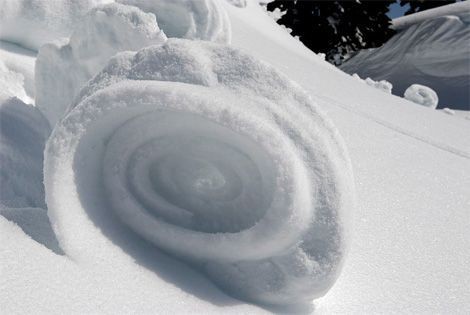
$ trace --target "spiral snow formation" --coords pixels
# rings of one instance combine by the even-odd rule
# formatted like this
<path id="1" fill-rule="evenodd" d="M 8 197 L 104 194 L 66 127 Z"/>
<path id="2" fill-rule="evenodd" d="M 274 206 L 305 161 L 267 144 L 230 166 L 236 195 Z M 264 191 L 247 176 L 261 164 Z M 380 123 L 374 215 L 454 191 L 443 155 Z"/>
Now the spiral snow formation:
<path id="1" fill-rule="evenodd" d="M 68 255 L 78 260 L 105 259 L 109 248 L 109 218 L 114 216 L 135 235 L 145 239 L 157 247 L 196 266 L 227 292 L 240 298 L 265 304 L 289 304 L 309 301 L 324 294 L 337 278 L 345 251 L 348 215 L 352 207 L 352 177 L 348 158 L 336 129 L 319 111 L 303 90 L 270 66 L 234 48 L 213 43 L 171 39 L 162 45 L 147 47 L 136 53 L 127 52 L 116 55 L 102 71 L 82 89 L 78 100 L 69 113 L 55 128 L 46 148 L 45 167 L 46 196 L 50 217 L 62 247 Z M 93 222 L 97 218 L 106 223 Z"/>

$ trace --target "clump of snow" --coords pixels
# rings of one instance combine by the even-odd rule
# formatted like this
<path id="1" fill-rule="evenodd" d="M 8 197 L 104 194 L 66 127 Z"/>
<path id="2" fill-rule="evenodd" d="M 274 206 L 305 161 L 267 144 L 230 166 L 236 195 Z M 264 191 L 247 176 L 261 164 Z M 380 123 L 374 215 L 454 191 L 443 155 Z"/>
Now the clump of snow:
<path id="1" fill-rule="evenodd" d="M 386 93 L 390 94 L 392 93 L 393 85 L 389 82 L 385 80 L 377 81 L 375 81 L 369 77 L 363 80 L 360 77 L 357 73 L 354 73 L 353 75 L 352 73 L 352 77 L 360 81 L 365 83 L 370 86 L 380 90 Z"/>
<path id="2" fill-rule="evenodd" d="M 411 84 L 418 83 L 429 87 L 436 91 L 439 96 L 441 104 L 445 104 L 454 109 L 462 109 L 469 110 L 470 98 L 470 57 L 470 1 L 464 1 L 453 5 L 443 6 L 434 10 L 428 10 L 398 19 L 394 24 L 397 28 L 398 33 L 382 46 L 375 49 L 363 50 L 339 67 L 348 74 L 357 73 L 363 77 L 371 77 L 377 80 L 387 80 L 393 84 L 395 95 L 402 95 Z"/>
<path id="3" fill-rule="evenodd" d="M 155 0 L 151 1 L 145 0 L 117 0 L 117 2 L 138 7 L 145 12 L 150 12 L 155 14 L 160 27 L 168 37 L 204 40 L 225 43 L 230 43 L 231 33 L 230 20 L 222 4 L 217 0 L 199 0 L 195 1 L 179 0 Z"/>
<path id="4" fill-rule="evenodd" d="M 455 115 L 455 111 L 450 109 L 446 107 L 447 108 L 443 108 L 443 112 L 449 115 Z"/>
<path id="5" fill-rule="evenodd" d="M 32 103 L 32 99 L 26 94 L 24 87 L 24 76 L 20 73 L 9 70 L 2 60 L 0 60 L 0 84 L 2 88 L 0 90 L 0 102 L 4 101 L 14 96 L 25 102 Z"/>
<path id="6" fill-rule="evenodd" d="M 43 0 L 0 0 L 0 39 L 14 43 L 29 49 L 37 50 L 44 44 L 65 37 L 69 37 L 74 27 L 93 6 L 114 1 L 112 0 L 63 0 L 59 1 Z"/>
<path id="7" fill-rule="evenodd" d="M 43 180 L 43 153 L 46 140 L 50 132 L 49 124 L 39 110 L 32 106 L 24 103 L 17 98 L 11 98 L 6 100 L 0 101 L 0 207 L 45 207 Z"/>
<path id="8" fill-rule="evenodd" d="M 437 107 L 439 99 L 435 91 L 428 87 L 418 84 L 413 84 L 407 89 L 404 94 L 404 98 L 418 104 L 434 109 Z"/>
<path id="9" fill-rule="evenodd" d="M 164 42 L 166 38 L 165 34 L 159 29 L 154 14 L 146 13 L 135 7 L 114 3 L 106 5 L 95 7 L 77 24 L 69 42 L 61 44 L 54 43 L 45 45 L 40 49 L 36 64 L 36 103 L 53 126 L 60 119 L 84 83 L 90 79 L 103 68 L 109 58 L 120 51 L 129 50 L 137 50 L 143 47 Z"/>
<path id="10" fill-rule="evenodd" d="M 206 42 L 171 39 L 162 45 L 147 47 L 136 53 L 124 52 L 111 59 L 107 66 L 83 88 L 73 108 L 55 128 L 46 148 L 45 179 L 48 212 L 62 247 L 68 256 L 81 261 L 107 260 L 138 235 L 154 245 L 202 270 L 218 285 L 234 296 L 259 303 L 276 304 L 310 303 L 312 299 L 324 295 L 337 279 L 346 250 L 348 222 L 353 200 L 352 176 L 348 157 L 338 133 L 303 90 L 273 68 L 249 55 L 231 47 Z M 116 232 L 120 225 L 128 226 L 128 232 Z"/>

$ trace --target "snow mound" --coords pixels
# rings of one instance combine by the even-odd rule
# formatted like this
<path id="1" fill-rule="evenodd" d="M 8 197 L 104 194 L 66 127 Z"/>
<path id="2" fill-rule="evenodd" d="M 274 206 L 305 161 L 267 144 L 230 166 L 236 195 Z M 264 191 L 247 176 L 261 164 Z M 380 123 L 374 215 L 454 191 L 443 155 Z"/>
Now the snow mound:
<path id="1" fill-rule="evenodd" d="M 74 27 L 92 7 L 101 4 L 112 2 L 112 0 L 63 0 L 59 1 L 43 0 L 0 0 L 0 39 L 11 42 L 30 49 L 37 50 L 44 44 L 63 37 L 69 37 L 72 32 Z"/>
<path id="2" fill-rule="evenodd" d="M 351 75 L 353 76 L 352 77 L 370 86 L 380 90 L 386 93 L 390 94 L 392 93 L 393 85 L 389 82 L 385 80 L 377 81 L 375 81 L 368 77 L 364 80 L 360 78 L 360 76 L 356 73 L 355 73 Z"/>
<path id="3" fill-rule="evenodd" d="M 357 73 L 363 77 L 369 76 L 375 80 L 386 80 L 392 82 L 395 95 L 403 95 L 406 88 L 415 83 L 421 84 L 429 87 L 436 91 L 442 104 L 455 109 L 469 109 L 470 99 L 470 57 L 470 1 L 465 1 L 458 4 L 459 11 L 451 11 L 453 15 L 437 16 L 431 15 L 426 19 L 417 19 L 412 23 L 406 23 L 392 38 L 381 47 L 362 51 L 343 64 L 340 68 L 347 73 Z M 405 18 L 412 19 L 414 14 Z"/>
<path id="4" fill-rule="evenodd" d="M 120 51 L 129 50 L 138 50 L 143 47 L 164 42 L 166 38 L 165 34 L 159 29 L 154 14 L 145 13 L 135 7 L 113 3 L 93 8 L 77 25 L 68 43 L 62 45 L 54 43 L 48 44 L 41 48 L 38 55 L 35 74 L 36 84 L 36 104 L 45 114 L 52 126 L 60 119 L 83 85 L 104 67 L 108 59 Z"/>
<path id="5" fill-rule="evenodd" d="M 353 185 L 349 160 L 336 129 L 317 109 L 315 104 L 304 91 L 270 66 L 234 48 L 209 42 L 171 39 L 162 45 L 147 47 L 136 53 L 124 52 L 115 56 L 101 72 L 83 88 L 74 107 L 55 128 L 47 144 L 45 160 L 45 182 L 48 213 L 63 250 L 76 261 L 93 261 L 117 254 L 136 235 L 203 271 L 218 285 L 234 296 L 259 303 L 276 304 L 308 303 L 328 290 L 336 280 L 345 254 L 349 216 L 353 206 Z M 132 248 L 143 246 L 137 242 Z"/>
<path id="6" fill-rule="evenodd" d="M 156 17 L 160 27 L 168 37 L 204 40 L 225 43 L 230 43 L 231 33 L 230 20 L 222 4 L 217 0 L 200 0 L 196 1 L 178 0 L 166 1 L 168 0 L 155 0 L 151 1 L 145 0 L 117 0 L 117 2 L 138 7 L 144 11 L 153 13 Z"/>
<path id="7" fill-rule="evenodd" d="M 415 103 L 431 108 L 435 109 L 437 107 L 439 99 L 435 91 L 428 87 L 421 85 L 417 84 L 413 84 L 407 89 L 404 94 L 404 98 L 409 100 Z"/>
<path id="8" fill-rule="evenodd" d="M 4 101 L 0 101 L 0 148 L 0 207 L 45 207 L 43 180 L 43 153 L 46 140 L 50 132 L 48 123 L 39 110 L 32 106 L 24 103 L 15 97 Z"/>

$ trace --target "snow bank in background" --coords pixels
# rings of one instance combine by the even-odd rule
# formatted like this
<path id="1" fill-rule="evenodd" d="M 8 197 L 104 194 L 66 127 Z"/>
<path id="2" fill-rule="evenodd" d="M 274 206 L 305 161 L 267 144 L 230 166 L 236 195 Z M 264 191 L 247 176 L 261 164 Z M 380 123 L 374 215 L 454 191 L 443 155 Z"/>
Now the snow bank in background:
<path id="1" fill-rule="evenodd" d="M 124 4 L 136 6 L 146 12 L 150 12 L 156 15 L 160 27 L 165 33 L 169 37 L 205 40 L 223 43 L 229 43 L 231 38 L 230 21 L 226 12 L 219 0 L 200 0 L 196 1 L 178 0 L 155 0 L 151 1 L 145 0 L 118 0 L 116 1 Z"/>
<path id="2" fill-rule="evenodd" d="M 63 45 L 55 44 L 49 44 L 42 47 L 39 52 L 36 65 L 36 104 L 45 114 L 52 126 L 60 119 L 83 85 L 104 67 L 109 58 L 120 51 L 129 50 L 137 50 L 143 47 L 164 42 L 167 38 L 159 29 L 154 15 L 146 13 L 135 7 L 113 3 L 93 8 L 77 25 L 68 43 Z"/>
<path id="3" fill-rule="evenodd" d="M 435 109 L 437 107 L 439 99 L 435 91 L 428 87 L 421 85 L 417 84 L 413 84 L 407 89 L 404 94 L 404 98 L 409 100 L 415 103 L 431 108 Z"/>
<path id="4" fill-rule="evenodd" d="M 353 73 L 352 77 L 365 83 L 370 86 L 380 90 L 386 93 L 390 94 L 392 93 L 393 85 L 389 82 L 385 80 L 377 81 L 375 81 L 368 77 L 364 80 L 360 78 L 360 77 L 357 73 Z"/>
<path id="5" fill-rule="evenodd" d="M 440 100 L 440 106 L 458 109 L 470 109 L 470 56 L 470 1 L 464 1 L 453 6 L 452 15 L 441 16 L 427 15 L 422 14 L 427 18 L 415 19 L 416 24 L 402 23 L 398 24 L 410 26 L 401 30 L 380 48 L 362 51 L 342 65 L 341 69 L 348 73 L 357 73 L 362 77 L 368 76 L 376 80 L 389 80 L 393 85 L 395 94 L 401 96 L 409 85 L 416 83 L 428 86 L 438 93 Z M 415 14 L 402 18 L 408 20 L 412 20 Z M 439 12 L 446 12 L 446 5 Z"/>
<path id="6" fill-rule="evenodd" d="M 63 0 L 59 1 L 43 0 L 0 0 L 0 39 L 11 42 L 30 49 L 37 50 L 44 44 L 63 37 L 69 37 L 73 30 L 75 24 L 80 21 L 87 12 L 95 5 L 111 2 L 114 0 Z"/>
<path id="7" fill-rule="evenodd" d="M 46 140 L 50 132 L 48 123 L 39 110 L 32 106 L 27 105 L 17 98 L 0 101 L 0 207 L 45 207 L 43 181 L 43 153 Z"/>
<path id="8" fill-rule="evenodd" d="M 61 244 L 67 255 L 78 261 L 106 260 L 120 252 L 116 245 L 126 248 L 131 235 L 143 237 L 154 245 L 192 264 L 206 273 L 216 283 L 234 296 L 259 303 L 278 304 L 307 303 L 326 292 L 338 277 L 345 250 L 348 219 L 352 206 L 352 177 L 348 157 L 334 127 L 326 120 L 303 90 L 269 66 L 248 55 L 230 47 L 204 42 L 171 39 L 163 45 L 145 48 L 137 53 L 125 52 L 117 55 L 81 92 L 77 104 L 55 128 L 46 148 L 45 179 L 48 212 Z M 122 224 L 131 230 L 115 232 Z M 139 247 L 140 243 L 127 246 Z"/>

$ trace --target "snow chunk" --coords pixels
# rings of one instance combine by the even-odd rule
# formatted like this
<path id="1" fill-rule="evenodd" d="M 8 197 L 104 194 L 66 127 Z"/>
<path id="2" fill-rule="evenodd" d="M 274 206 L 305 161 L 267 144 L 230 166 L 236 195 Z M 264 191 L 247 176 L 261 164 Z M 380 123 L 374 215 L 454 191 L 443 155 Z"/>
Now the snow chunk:
<path id="1" fill-rule="evenodd" d="M 84 83 L 90 79 L 103 68 L 110 57 L 120 51 L 129 50 L 137 50 L 143 47 L 164 42 L 167 37 L 159 30 L 154 14 L 145 13 L 135 7 L 113 3 L 93 8 L 77 26 L 68 43 L 62 44 L 49 44 L 42 47 L 39 52 L 36 65 L 36 103 L 53 126 L 60 119 Z"/>
<path id="2" fill-rule="evenodd" d="M 357 73 L 353 73 L 355 74 L 352 74 L 352 77 L 370 86 L 380 90 L 386 93 L 390 94 L 392 93 L 393 85 L 389 82 L 385 80 L 377 81 L 372 80 L 369 76 L 364 80 L 360 78 L 360 77 Z"/>
<path id="3" fill-rule="evenodd" d="M 48 213 L 65 253 L 78 261 L 107 260 L 130 245 L 134 250 L 144 245 L 134 237 L 142 237 L 158 248 L 184 260 L 205 273 L 218 285 L 237 297 L 260 303 L 275 304 L 310 303 L 313 298 L 321 296 L 333 285 L 340 271 L 347 243 L 347 231 L 353 198 L 352 176 L 348 156 L 335 127 L 317 109 L 315 104 L 303 90 L 270 66 L 234 48 L 206 42 L 170 39 L 164 45 L 147 47 L 136 53 L 125 52 L 113 57 L 103 71 L 86 84 L 72 109 L 55 128 L 46 148 L 45 179 Z"/>
<path id="4" fill-rule="evenodd" d="M 444 112 L 449 115 L 455 115 L 455 111 L 450 109 L 446 107 L 447 108 L 443 108 L 443 112 Z"/>
<path id="5" fill-rule="evenodd" d="M 43 0 L 0 0 L 0 39 L 21 45 L 26 48 L 37 50 L 44 44 L 58 39 L 64 37 L 69 37 L 74 27 L 92 7 L 101 4 L 112 2 L 112 0 L 63 0 L 59 1 Z"/>
<path id="6" fill-rule="evenodd" d="M 0 94 L 0 102 L 4 101 L 12 97 L 17 97 L 21 100 L 25 102 L 32 103 L 32 99 L 26 94 L 24 87 L 24 76 L 20 73 L 18 73 L 7 68 L 7 67 L 1 59 L 0 61 L 0 87 L 1 85 Z"/>
<path id="7" fill-rule="evenodd" d="M 150 12 L 156 15 L 160 27 L 168 37 L 205 40 L 223 43 L 229 43 L 231 38 L 231 33 L 230 20 L 222 4 L 217 0 L 200 0 L 196 1 L 178 0 L 166 1 L 168 0 L 155 0 L 151 1 L 145 0 L 117 0 L 117 2 L 138 7 L 146 12 Z"/>
<path id="8" fill-rule="evenodd" d="M 438 97 L 435 91 L 430 88 L 429 87 L 417 84 L 413 84 L 407 89 L 404 94 L 404 98 L 421 105 L 434 109 L 438 106 Z"/>
<path id="9" fill-rule="evenodd" d="M 0 102 L 0 193 L 0 207 L 45 207 L 43 180 L 43 153 L 46 140 L 50 132 L 50 128 L 46 120 L 39 110 L 32 106 L 24 103 L 20 100 L 16 98 L 12 98 L 5 101 Z"/>

